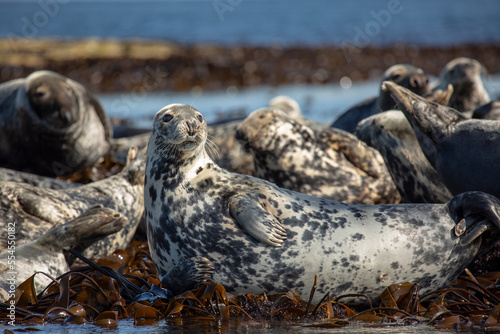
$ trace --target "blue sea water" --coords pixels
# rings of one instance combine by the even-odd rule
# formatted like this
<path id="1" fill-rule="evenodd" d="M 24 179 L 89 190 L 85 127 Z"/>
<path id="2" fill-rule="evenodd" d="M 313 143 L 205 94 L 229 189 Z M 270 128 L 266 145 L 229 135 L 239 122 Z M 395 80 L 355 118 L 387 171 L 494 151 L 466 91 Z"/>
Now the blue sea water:
<path id="1" fill-rule="evenodd" d="M 186 44 L 204 43 L 290 46 L 295 45 L 340 45 L 346 43 L 378 46 L 402 42 L 419 45 L 449 45 L 465 43 L 500 43 L 500 0 L 350 0 L 228 0 L 127 1 L 113 0 L 104 1 L 90 0 L 0 0 L 0 38 L 12 37 L 29 38 L 52 37 L 74 38 L 95 37 L 124 38 L 142 38 L 168 40 Z"/>

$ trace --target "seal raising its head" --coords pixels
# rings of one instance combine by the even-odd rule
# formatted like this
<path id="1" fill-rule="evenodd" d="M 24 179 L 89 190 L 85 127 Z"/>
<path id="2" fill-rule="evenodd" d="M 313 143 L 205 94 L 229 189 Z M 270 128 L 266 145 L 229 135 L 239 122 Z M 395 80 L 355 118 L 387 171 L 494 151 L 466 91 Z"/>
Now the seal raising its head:
<path id="1" fill-rule="evenodd" d="M 109 150 L 112 133 L 109 122 L 101 105 L 85 88 L 76 82 L 54 72 L 48 71 L 36 71 L 24 79 L 13 80 L 0 85 L 0 165 L 14 169 L 32 172 L 38 174 L 50 176 L 58 176 L 71 173 L 93 164 Z"/>
<path id="2" fill-rule="evenodd" d="M 437 171 L 452 194 L 456 194 L 466 191 L 477 190 L 486 192 L 498 197 L 500 193 L 500 122 L 488 120 L 470 119 L 455 109 L 437 104 L 426 100 L 406 89 L 387 81 L 383 86 L 394 98 L 410 123 L 416 135 L 422 150 L 428 160 Z"/>
<path id="3" fill-rule="evenodd" d="M 164 274 L 177 264 L 190 258 L 204 256 L 213 263 L 215 271 L 214 279 L 224 285 L 229 292 L 240 293 L 283 292 L 293 288 L 301 295 L 309 292 L 316 273 L 320 278 L 316 296 L 320 297 L 328 291 L 334 294 L 361 292 L 375 298 L 390 284 L 407 281 L 421 283 L 422 292 L 443 287 L 455 279 L 481 249 L 490 247 L 490 232 L 480 234 L 485 230 L 495 232 L 500 224 L 500 202 L 493 196 L 478 192 L 463 194 L 455 197 L 446 204 L 361 205 L 342 203 L 310 196 L 280 188 L 271 183 L 251 176 L 231 173 L 218 167 L 209 157 L 205 150 L 207 126 L 200 112 L 188 105 L 174 104 L 162 108 L 155 116 L 153 131 L 148 145 L 145 188 L 145 203 L 149 248 L 160 274 Z"/>

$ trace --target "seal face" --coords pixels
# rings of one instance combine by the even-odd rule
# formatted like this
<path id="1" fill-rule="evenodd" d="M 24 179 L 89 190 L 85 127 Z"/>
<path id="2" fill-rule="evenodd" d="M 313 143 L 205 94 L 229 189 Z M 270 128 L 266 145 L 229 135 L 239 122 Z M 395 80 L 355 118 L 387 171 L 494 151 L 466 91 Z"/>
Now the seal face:
<path id="1" fill-rule="evenodd" d="M 13 80 L 0 85 L 0 165 L 9 168 L 49 176 L 58 176 L 70 174 L 84 167 L 91 166 L 109 150 L 112 133 L 110 124 L 100 103 L 82 86 L 76 82 L 56 73 L 49 71 L 37 71 L 23 79 Z"/>
<path id="2" fill-rule="evenodd" d="M 461 112 L 470 112 L 477 108 L 490 102 L 490 98 L 485 88 L 480 75 L 486 72 L 483 65 L 474 59 L 464 57 L 460 57 L 454 59 L 445 65 L 441 73 L 436 89 L 445 89 L 450 83 L 453 87 L 453 92 L 449 101 L 448 106 Z"/>
<path id="3" fill-rule="evenodd" d="M 444 203 L 451 199 L 452 195 L 437 172 L 428 161 L 421 149 L 415 134 L 403 113 L 397 110 L 392 110 L 373 115 L 361 121 L 356 130 L 356 136 L 380 152 L 404 202 L 409 203 Z"/>
<path id="4" fill-rule="evenodd" d="M 478 193 L 456 196 L 447 204 L 364 205 L 347 204 L 310 196 L 278 187 L 270 182 L 246 175 L 231 173 L 218 167 L 208 156 L 204 147 L 206 140 L 206 125 L 198 111 L 190 106 L 177 104 L 164 107 L 156 114 L 153 129 L 148 146 L 145 187 L 145 207 L 148 230 L 148 241 L 153 260 L 161 275 L 188 258 L 203 256 L 212 262 L 215 270 L 214 279 L 224 285 L 229 292 L 240 293 L 282 292 L 292 289 L 306 296 L 309 292 L 316 273 L 320 279 L 316 295 L 319 299 L 328 291 L 336 295 L 358 291 L 374 298 L 389 284 L 406 281 L 420 283 L 425 291 L 445 286 L 458 276 L 480 249 L 484 223 L 488 230 L 496 231 L 500 223 L 500 202 L 491 195 Z M 454 234 L 455 226 L 464 219 L 465 233 Z M 478 207 L 478 197 L 489 204 Z M 461 239 L 470 236 L 463 245 Z"/>
<path id="5" fill-rule="evenodd" d="M 423 95 L 429 92 L 429 79 L 423 70 L 412 65 L 406 64 L 398 64 L 390 67 L 385 71 L 380 84 L 379 95 L 362 101 L 347 110 L 343 113 L 332 123 L 331 127 L 341 129 L 351 133 L 354 132 L 359 121 L 363 119 L 379 112 L 394 109 L 396 105 L 392 98 L 382 90 L 382 83 L 385 81 L 391 81 L 409 89 L 419 95 Z"/>
<path id="6" fill-rule="evenodd" d="M 262 108 L 253 112 L 241 123 L 236 132 L 236 138 L 247 148 L 252 152 L 255 167 L 254 176 L 270 181 L 281 187 L 319 197 L 350 203 L 371 204 L 392 203 L 399 202 L 400 198 L 395 186 L 380 154 L 359 140 L 353 135 L 342 130 L 331 128 L 315 132 L 308 127 L 287 116 L 283 111 L 270 108 Z"/>

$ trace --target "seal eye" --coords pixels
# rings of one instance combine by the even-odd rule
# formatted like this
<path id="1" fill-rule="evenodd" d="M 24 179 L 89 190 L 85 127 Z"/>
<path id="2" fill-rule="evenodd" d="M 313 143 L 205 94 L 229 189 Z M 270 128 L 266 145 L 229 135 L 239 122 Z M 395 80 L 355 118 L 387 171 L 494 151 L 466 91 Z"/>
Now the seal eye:
<path id="1" fill-rule="evenodd" d="M 173 119 L 173 115 L 169 114 L 165 114 L 162 118 L 163 123 L 164 122 L 168 122 Z"/>
<path id="2" fill-rule="evenodd" d="M 200 113 L 198 116 L 197 114 L 197 118 L 200 123 L 204 122 L 203 121 L 203 117 Z"/>

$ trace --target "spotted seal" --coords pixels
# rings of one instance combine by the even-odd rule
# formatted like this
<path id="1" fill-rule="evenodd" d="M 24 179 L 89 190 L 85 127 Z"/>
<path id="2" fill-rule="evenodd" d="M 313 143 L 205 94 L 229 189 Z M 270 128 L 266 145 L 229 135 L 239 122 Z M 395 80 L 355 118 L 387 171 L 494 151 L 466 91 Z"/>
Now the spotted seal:
<path id="1" fill-rule="evenodd" d="M 426 100 L 406 89 L 387 81 L 383 86 L 394 98 L 410 123 L 415 133 L 421 148 L 427 159 L 436 170 L 451 193 L 456 194 L 466 191 L 477 190 L 483 191 L 498 197 L 500 193 L 500 135 L 500 123 L 496 121 L 474 119 L 470 119 L 455 109 L 437 104 Z"/>
<path id="2" fill-rule="evenodd" d="M 253 175 L 272 182 L 282 187 L 318 197 L 351 203 L 369 204 L 396 203 L 400 201 L 400 196 L 380 154 L 348 132 L 333 128 L 328 128 L 317 132 L 291 118 L 280 110 L 269 108 L 261 108 L 251 113 L 237 128 L 236 137 L 252 154 L 255 168 Z"/>
<path id="3" fill-rule="evenodd" d="M 135 148 L 131 150 L 130 162 L 119 174 L 78 187 L 56 190 L 36 187 L 28 184 L 9 182 L 0 183 L 0 227 L 5 231 L 10 224 L 15 224 L 16 234 L 16 246 L 32 241 L 50 229 L 57 226 L 78 216 L 91 207 L 97 205 L 101 205 L 114 210 L 129 219 L 127 225 L 119 232 L 109 236 L 95 243 L 84 252 L 87 257 L 104 257 L 116 249 L 126 247 L 133 237 L 144 211 L 144 184 L 145 162 L 145 150 L 138 152 Z M 7 239 L 3 238 L 0 244 L 0 251 L 7 250 Z"/>
<path id="4" fill-rule="evenodd" d="M 453 197 L 437 172 L 430 164 L 420 148 L 418 141 L 408 121 L 402 112 L 398 110 L 392 110 L 373 115 L 359 122 L 355 133 L 357 137 L 380 152 L 382 156 L 402 198 L 402 202 L 411 203 L 445 203 Z"/>
<path id="5" fill-rule="evenodd" d="M 423 70 L 412 65 L 406 64 L 398 64 L 390 67 L 385 71 L 380 84 L 379 95 L 366 99 L 351 107 L 339 116 L 331 125 L 332 127 L 344 130 L 348 132 L 353 133 L 359 121 L 378 112 L 394 109 L 395 105 L 394 101 L 386 94 L 382 90 L 381 84 L 385 81 L 392 81 L 407 88 L 420 95 L 428 93 L 430 89 L 428 77 Z"/>
<path id="6" fill-rule="evenodd" d="M 93 164 L 109 150 L 112 133 L 111 127 L 104 110 L 96 98 L 77 82 L 51 71 L 36 71 L 25 78 L 9 81 L 0 85 L 0 166 L 50 176 L 56 176 L 69 174 L 82 168 Z"/>
<path id="7" fill-rule="evenodd" d="M 489 102 L 490 98 L 485 88 L 480 75 L 486 73 L 484 66 L 475 59 L 460 57 L 454 59 L 445 65 L 441 73 L 438 81 L 436 85 L 436 89 L 445 89 L 450 83 L 453 87 L 453 93 L 450 98 L 448 106 L 461 112 L 466 112 L 468 116 L 475 109 Z"/>
<path id="8" fill-rule="evenodd" d="M 63 252 L 63 247 L 70 247 L 82 251 L 97 241 L 122 229 L 127 222 L 126 218 L 113 210 L 99 206 L 94 206 L 79 216 L 62 225 L 52 228 L 35 240 L 18 246 L 16 240 L 12 238 L 12 248 L 0 254 L 0 288 L 9 291 L 11 283 L 17 286 L 38 271 L 45 273 L 55 278 L 69 270 L 69 265 Z M 38 275 L 35 281 L 36 291 L 42 289 L 52 280 L 44 275 Z M 9 225 L 14 231 L 15 225 Z"/>
<path id="9" fill-rule="evenodd" d="M 161 275 L 181 261 L 194 256 L 204 256 L 212 262 L 215 270 L 214 279 L 232 293 L 284 292 L 292 288 L 301 295 L 308 295 L 316 273 L 319 277 L 315 301 L 328 291 L 334 295 L 359 292 L 375 298 L 390 284 L 407 281 L 420 283 L 422 293 L 443 287 L 453 281 L 479 252 L 490 248 L 491 238 L 498 238 L 500 201 L 493 196 L 480 192 L 465 193 L 454 197 L 445 204 L 356 205 L 321 199 L 278 187 L 270 182 L 250 176 L 232 173 L 218 167 L 206 153 L 207 126 L 201 113 L 192 107 L 181 104 L 172 104 L 163 108 L 156 114 L 152 133 L 148 146 L 145 182 L 145 209 L 148 228 L 148 242 L 153 260 Z"/>

